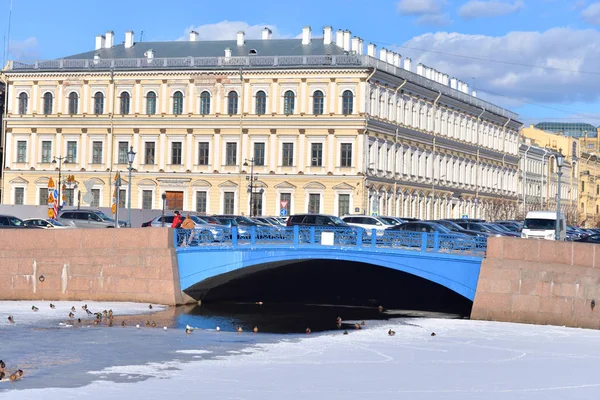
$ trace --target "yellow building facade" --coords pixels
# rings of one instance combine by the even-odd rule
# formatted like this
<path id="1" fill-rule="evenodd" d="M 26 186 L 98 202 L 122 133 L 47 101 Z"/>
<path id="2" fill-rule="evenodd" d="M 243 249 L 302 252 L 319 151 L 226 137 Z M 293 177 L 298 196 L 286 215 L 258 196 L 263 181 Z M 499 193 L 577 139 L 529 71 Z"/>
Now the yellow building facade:
<path id="1" fill-rule="evenodd" d="M 73 175 L 77 184 L 63 184 L 67 206 L 104 207 L 111 206 L 114 174 L 119 170 L 123 179 L 122 200 L 128 197 L 128 150 L 137 153 L 132 165 L 131 208 L 160 209 L 164 193 L 168 208 L 215 214 L 275 215 L 311 212 L 334 214 L 363 213 L 425 218 L 460 217 L 464 215 L 493 218 L 500 208 L 506 217 L 515 212 L 518 157 L 518 120 L 513 113 L 476 98 L 463 83 L 420 64 L 414 73 L 409 60 L 370 44 L 365 55 L 362 40 L 345 31 L 334 32 L 326 26 L 322 38 L 312 38 L 310 27 L 303 30 L 302 39 L 273 39 L 266 28 L 262 40 L 247 40 L 241 31 L 233 41 L 199 42 L 194 31 L 187 42 L 133 42 L 133 33 L 127 31 L 124 44 L 115 46 L 113 32 L 96 38 L 96 50 L 59 60 L 10 63 L 3 73 L 8 89 L 2 200 L 4 204 L 46 204 L 48 179 Z"/>

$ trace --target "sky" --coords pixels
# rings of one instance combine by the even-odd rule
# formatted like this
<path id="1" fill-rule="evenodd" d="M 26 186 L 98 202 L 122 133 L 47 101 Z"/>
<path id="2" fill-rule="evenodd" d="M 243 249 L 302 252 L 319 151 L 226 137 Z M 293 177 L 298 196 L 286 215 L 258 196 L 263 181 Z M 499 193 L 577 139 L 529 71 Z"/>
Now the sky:
<path id="1" fill-rule="evenodd" d="M 106 0 L 95 2 L 64 0 L 0 0 L 0 31 L 4 51 L 8 34 L 8 15 L 12 3 L 9 59 L 52 59 L 93 50 L 95 36 L 112 29 L 116 35 L 115 43 L 122 43 L 126 30 L 134 30 L 136 41 L 166 41 L 184 38 L 191 29 L 198 31 L 201 39 L 234 40 L 237 30 L 244 30 L 249 38 L 258 38 L 265 25 L 273 29 L 274 37 L 291 38 L 298 36 L 304 26 L 312 26 L 313 37 L 322 36 L 322 27 L 330 25 L 335 29 L 347 29 L 368 43 L 394 50 L 413 60 L 413 69 L 419 62 L 465 81 L 476 89 L 479 97 L 517 112 L 525 124 L 548 121 L 583 122 L 600 125 L 600 68 L 600 1 L 578 0 L 307 0 L 300 2 L 265 0 L 216 2 L 180 0 L 172 5 L 159 0 Z"/>
<path id="2" fill-rule="evenodd" d="M 600 332 L 596 330 L 452 319 L 397 319 L 386 321 L 367 321 L 363 328 L 344 335 L 341 330 L 322 333 L 278 335 L 246 332 L 240 333 L 201 329 L 186 335 L 182 327 L 160 329 L 132 326 L 103 326 L 68 327 L 57 322 L 58 314 L 64 319 L 72 302 L 56 302 L 56 309 L 50 309 L 48 302 L 36 301 L 40 312 L 31 312 L 31 302 L 0 302 L 0 335 L 3 339 L 2 356 L 9 374 L 19 368 L 24 370 L 23 380 L 0 382 L 0 397 L 4 400 L 138 399 L 151 400 L 177 399 L 262 400 L 350 400 L 381 399 L 442 400 L 506 400 L 597 399 L 600 388 L 597 366 L 600 355 Z M 110 307 L 117 315 L 117 322 L 141 309 L 135 304 L 109 304 L 87 302 L 92 311 Z M 14 316 L 15 324 L 11 325 L 5 320 L 8 312 Z M 82 313 L 77 302 L 77 315 Z"/>

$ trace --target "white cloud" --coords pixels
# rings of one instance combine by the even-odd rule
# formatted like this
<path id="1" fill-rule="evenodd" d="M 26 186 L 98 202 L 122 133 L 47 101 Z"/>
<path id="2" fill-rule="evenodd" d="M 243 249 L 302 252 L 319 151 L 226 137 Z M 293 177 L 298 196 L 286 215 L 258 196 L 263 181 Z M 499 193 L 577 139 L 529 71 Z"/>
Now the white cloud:
<path id="1" fill-rule="evenodd" d="M 18 60 L 30 60 L 34 59 L 39 55 L 38 48 L 38 42 L 36 37 L 31 37 L 21 41 L 15 41 L 11 40 L 9 50 L 9 59 Z"/>
<path id="2" fill-rule="evenodd" d="M 415 64 L 422 63 L 471 84 L 474 77 L 479 96 L 510 107 L 522 101 L 537 103 L 558 103 L 591 102 L 600 100 L 600 93 L 597 89 L 600 84 L 600 74 L 594 73 L 600 63 L 600 55 L 595 48 L 600 41 L 600 32 L 594 29 L 578 30 L 567 28 L 554 28 L 543 32 L 511 32 L 503 36 L 472 35 L 446 32 L 430 33 L 412 38 L 396 49 L 404 55 L 413 58 Z M 523 64 L 548 67 L 544 68 L 531 67 Z M 489 62 L 484 60 L 497 60 L 502 62 Z M 464 55 L 468 57 L 457 57 L 452 55 Z M 424 49 L 428 52 L 419 51 L 414 49 Z"/>
<path id="3" fill-rule="evenodd" d="M 397 10 L 400 14 L 405 15 L 422 15 L 441 14 L 442 8 L 446 2 L 445 0 L 400 0 L 397 4 Z"/>
<path id="4" fill-rule="evenodd" d="M 444 13 L 442 14 L 433 14 L 423 15 L 418 18 L 416 22 L 417 25 L 424 25 L 445 26 L 450 25 L 452 22 L 448 13 Z"/>
<path id="5" fill-rule="evenodd" d="M 177 40 L 188 40 L 189 34 L 192 30 L 198 32 L 199 36 L 199 40 L 235 40 L 238 31 L 244 31 L 247 39 L 260 39 L 264 28 L 267 27 L 271 29 L 273 33 L 273 38 L 284 38 L 290 36 L 282 35 L 280 34 L 276 26 L 268 24 L 252 25 L 242 21 L 229 21 L 225 20 L 220 22 L 212 24 L 207 24 L 196 26 L 191 26 L 185 29 L 184 35 Z"/>
<path id="6" fill-rule="evenodd" d="M 502 0 L 470 0 L 459 8 L 458 12 L 460 16 L 466 19 L 483 18 L 496 17 L 510 14 L 522 9 L 524 5 L 521 0 L 515 0 L 512 4 Z"/>
<path id="7" fill-rule="evenodd" d="M 595 2 L 591 4 L 581 12 L 581 16 L 584 20 L 590 24 L 595 25 L 600 25 L 600 2 Z"/>

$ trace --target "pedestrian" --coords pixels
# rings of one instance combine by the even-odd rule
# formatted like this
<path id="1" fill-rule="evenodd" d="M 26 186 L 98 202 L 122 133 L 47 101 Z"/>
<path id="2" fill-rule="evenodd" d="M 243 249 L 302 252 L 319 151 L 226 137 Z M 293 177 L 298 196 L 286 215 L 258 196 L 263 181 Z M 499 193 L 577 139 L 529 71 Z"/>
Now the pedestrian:
<path id="1" fill-rule="evenodd" d="M 174 217 L 171 227 L 172 228 L 180 228 L 183 221 L 183 220 L 178 210 L 173 213 L 175 214 Z"/>
<path id="2" fill-rule="evenodd" d="M 195 224 L 193 220 L 191 218 L 190 214 L 187 214 L 185 219 L 181 224 L 181 229 L 182 229 L 186 230 L 184 232 L 183 245 L 188 246 L 186 245 L 190 244 L 193 238 L 193 229 L 195 228 Z"/>

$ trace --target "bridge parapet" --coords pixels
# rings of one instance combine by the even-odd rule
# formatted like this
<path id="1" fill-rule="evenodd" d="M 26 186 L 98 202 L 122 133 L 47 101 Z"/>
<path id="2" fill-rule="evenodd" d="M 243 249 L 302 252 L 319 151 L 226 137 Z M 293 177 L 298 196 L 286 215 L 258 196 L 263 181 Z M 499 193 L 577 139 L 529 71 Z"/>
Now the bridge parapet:
<path id="1" fill-rule="evenodd" d="M 187 248 L 212 247 L 242 248 L 247 247 L 266 247 L 276 245 L 284 245 L 292 247 L 321 246 L 329 246 L 345 248 L 362 249 L 369 251 L 374 249 L 399 250 L 411 250 L 423 253 L 450 253 L 479 256 L 484 257 L 487 244 L 487 238 L 481 237 L 470 237 L 462 235 L 388 230 L 384 231 L 374 229 L 370 231 L 361 228 L 300 226 L 284 227 L 273 228 L 269 227 L 253 226 L 248 229 L 233 227 L 229 228 L 216 226 L 210 229 L 204 228 L 199 228 L 191 230 L 181 229 L 175 230 L 175 244 L 179 251 Z"/>

